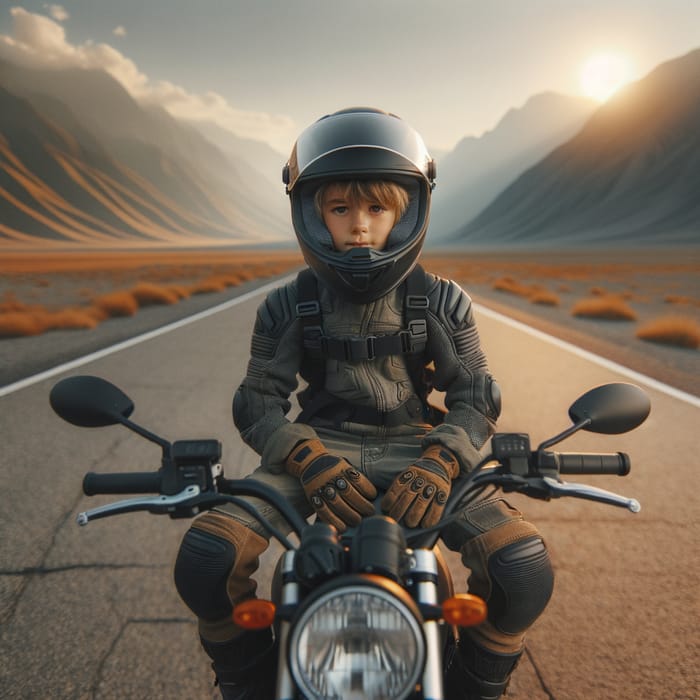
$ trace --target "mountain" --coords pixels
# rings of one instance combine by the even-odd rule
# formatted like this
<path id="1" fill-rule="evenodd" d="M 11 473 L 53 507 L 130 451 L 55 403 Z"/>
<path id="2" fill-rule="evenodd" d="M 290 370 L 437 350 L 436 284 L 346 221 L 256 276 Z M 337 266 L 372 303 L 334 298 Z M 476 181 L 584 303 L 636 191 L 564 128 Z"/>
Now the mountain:
<path id="1" fill-rule="evenodd" d="M 451 242 L 484 246 L 555 246 L 700 245 L 700 51 L 696 51 L 662 64 L 641 80 L 627 86 L 596 111 L 578 133 L 524 173 L 490 204 L 479 216 L 456 233 Z"/>
<path id="2" fill-rule="evenodd" d="M 225 154 L 195 129 L 176 120 L 161 108 L 139 104 L 106 72 L 91 70 L 32 70 L 0 60 L 0 239 L 29 243 L 44 240 L 80 242 L 84 244 L 120 242 L 137 244 L 164 243 L 168 244 L 266 242 L 288 238 L 282 193 L 275 193 L 266 179 L 235 154 Z"/>
<path id="3" fill-rule="evenodd" d="M 492 130 L 479 137 L 465 137 L 438 165 L 438 175 L 431 213 L 431 237 L 436 243 L 449 236 L 476 216 L 519 175 L 577 132 L 594 111 L 596 103 L 589 100 L 548 92 L 531 97 L 521 108 L 509 110 Z"/>

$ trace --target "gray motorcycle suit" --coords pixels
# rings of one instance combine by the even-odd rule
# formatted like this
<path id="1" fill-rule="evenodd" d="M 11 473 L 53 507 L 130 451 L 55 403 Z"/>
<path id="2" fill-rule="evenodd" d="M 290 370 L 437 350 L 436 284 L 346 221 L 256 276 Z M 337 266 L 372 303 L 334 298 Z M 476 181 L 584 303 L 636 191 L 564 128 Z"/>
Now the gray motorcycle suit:
<path id="1" fill-rule="evenodd" d="M 425 273 L 427 341 L 422 360 L 431 362 L 433 387 L 444 394 L 445 417 L 437 426 L 427 422 L 422 411 L 413 409 L 425 401 L 414 382 L 410 354 L 396 354 L 356 360 L 351 357 L 325 357 L 322 372 L 305 373 L 304 327 L 297 308 L 299 297 L 296 279 L 270 293 L 258 309 L 247 372 L 233 399 L 233 418 L 243 440 L 261 456 L 261 464 L 251 476 L 274 486 L 306 516 L 313 512 L 298 481 L 285 472 L 285 460 L 298 441 L 319 438 L 331 453 L 344 457 L 383 490 L 430 445 L 439 444 L 455 453 L 465 473 L 481 460 L 480 450 L 494 431 L 500 408 L 500 395 L 480 343 L 469 296 L 455 283 Z M 544 609 L 551 593 L 552 574 L 546 549 L 538 531 L 501 497 L 478 501 L 466 509 L 462 518 L 447 530 L 443 539 L 451 550 L 461 552 L 463 562 L 471 571 L 468 588 L 489 602 L 489 620 L 470 632 L 478 646 L 503 654 L 521 651 L 524 632 Z M 267 537 L 255 520 L 241 509 L 221 508 L 200 517 L 209 522 L 193 526 L 190 547 L 186 534 L 175 575 L 180 593 L 199 618 L 202 637 L 222 639 L 238 633 L 230 619 L 230 606 L 254 593 L 255 583 L 248 577 L 254 572 L 262 545 L 250 546 L 240 530 L 254 531 L 256 543 Z M 366 338 L 393 335 L 405 330 L 403 285 L 367 304 L 353 304 L 330 293 L 318 283 L 323 337 L 358 342 Z M 304 422 L 290 420 L 293 393 L 299 389 L 299 375 L 303 381 L 323 381 L 323 387 L 313 386 L 297 395 L 302 408 L 306 407 L 320 388 L 334 400 Z M 287 527 L 271 507 L 250 499 L 277 527 Z M 368 414 L 344 410 L 349 406 L 376 412 L 379 420 L 363 422 L 354 417 Z M 219 556 L 223 565 L 202 567 L 200 561 Z M 397 416 L 404 409 L 405 421 L 383 421 L 381 416 Z M 200 572 L 195 583 L 190 570 L 196 566 Z M 212 600 L 218 601 L 215 609 L 207 607 Z"/>

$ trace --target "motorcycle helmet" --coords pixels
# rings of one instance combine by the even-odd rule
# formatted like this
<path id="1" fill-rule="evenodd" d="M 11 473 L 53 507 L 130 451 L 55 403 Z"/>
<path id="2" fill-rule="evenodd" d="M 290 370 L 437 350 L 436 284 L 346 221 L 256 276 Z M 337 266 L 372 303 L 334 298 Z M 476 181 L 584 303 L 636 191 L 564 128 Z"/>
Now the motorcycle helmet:
<path id="1" fill-rule="evenodd" d="M 282 174 L 290 200 L 293 226 L 304 258 L 317 277 L 336 293 L 349 301 L 365 303 L 381 297 L 400 284 L 414 268 L 423 245 L 429 220 L 430 198 L 435 179 L 435 164 L 418 133 L 398 116 L 374 108 L 356 107 L 338 111 L 321 118 L 300 134 Z M 343 252 L 334 249 L 331 236 L 314 204 L 315 191 L 324 183 L 351 180 L 389 180 L 403 186 L 409 194 L 409 205 L 390 233 L 387 244 L 383 250 L 360 247 Z"/>

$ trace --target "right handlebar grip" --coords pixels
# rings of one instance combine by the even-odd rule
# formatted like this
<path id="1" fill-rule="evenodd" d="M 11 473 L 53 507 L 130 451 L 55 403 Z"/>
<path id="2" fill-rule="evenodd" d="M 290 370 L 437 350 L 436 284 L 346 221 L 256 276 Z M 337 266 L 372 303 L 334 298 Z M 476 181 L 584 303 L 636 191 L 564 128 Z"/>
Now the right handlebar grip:
<path id="1" fill-rule="evenodd" d="M 100 494 L 158 493 L 160 492 L 161 482 L 161 474 L 157 472 L 109 473 L 98 473 L 90 472 L 85 475 L 83 481 L 83 494 L 90 496 Z"/>
<path id="2" fill-rule="evenodd" d="M 630 457 L 625 453 L 620 452 L 607 454 L 591 453 L 558 453 L 560 474 L 609 474 L 623 476 L 629 474 L 631 466 Z"/>

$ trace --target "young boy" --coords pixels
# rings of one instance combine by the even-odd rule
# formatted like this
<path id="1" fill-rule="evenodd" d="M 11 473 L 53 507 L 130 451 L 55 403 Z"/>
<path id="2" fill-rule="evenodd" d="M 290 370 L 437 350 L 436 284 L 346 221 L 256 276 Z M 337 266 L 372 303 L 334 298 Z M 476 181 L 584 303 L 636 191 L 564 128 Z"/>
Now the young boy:
<path id="1" fill-rule="evenodd" d="M 306 516 L 314 513 L 341 531 L 373 513 L 377 489 L 383 491 L 381 510 L 410 528 L 438 523 L 455 476 L 474 467 L 500 413 L 500 395 L 481 348 L 469 297 L 454 283 L 424 272 L 417 264 L 427 229 L 435 166 L 418 134 L 398 117 L 370 108 L 351 108 L 321 118 L 300 135 L 284 172 L 295 233 L 309 268 L 293 282 L 270 293 L 258 309 L 247 373 L 233 400 L 233 417 L 244 441 L 262 456 L 253 478 L 272 484 Z M 544 609 L 551 593 L 553 577 L 546 549 L 536 529 L 501 497 L 473 502 L 442 536 L 470 570 L 469 590 L 487 599 L 489 619 L 479 627 L 461 631 L 458 652 L 446 679 L 446 698 L 499 699 L 521 654 L 525 632 Z M 268 543 L 260 524 L 238 508 L 220 508 L 201 515 L 185 535 L 175 568 L 175 581 L 182 598 L 198 617 L 202 645 L 211 657 L 224 699 L 271 698 L 275 649 L 271 630 L 251 632 L 237 628 L 230 617 L 233 606 L 256 593 L 252 576 Z M 438 418 L 425 399 L 431 386 L 445 392 L 446 413 Z M 301 412 L 291 423 L 289 397 L 297 388 L 299 375 L 308 385 L 298 396 Z M 273 508 L 256 501 L 265 515 L 284 529 L 284 524 Z M 429 382 L 424 368 L 433 367 Z"/>

